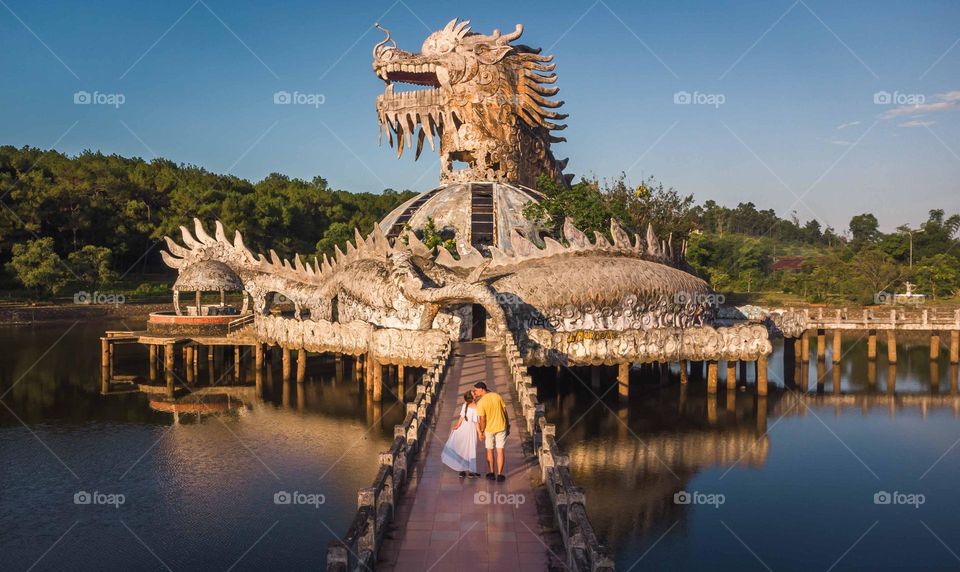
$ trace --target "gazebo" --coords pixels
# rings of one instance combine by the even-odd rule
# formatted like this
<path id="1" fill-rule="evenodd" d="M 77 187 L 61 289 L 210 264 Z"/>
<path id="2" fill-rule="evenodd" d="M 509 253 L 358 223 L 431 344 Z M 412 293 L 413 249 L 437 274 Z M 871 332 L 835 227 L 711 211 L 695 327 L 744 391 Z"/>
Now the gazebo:
<path id="1" fill-rule="evenodd" d="M 209 260 L 186 269 L 180 274 L 173 287 L 173 306 L 177 316 L 202 316 L 246 314 L 249 306 L 249 297 L 238 274 L 225 263 L 214 260 Z M 240 291 L 242 296 L 242 306 L 238 311 L 235 307 L 226 305 L 225 295 L 226 291 Z M 201 300 L 202 292 L 219 292 L 220 298 L 219 305 L 211 305 L 203 306 Z M 195 304 L 185 307 L 186 313 L 180 303 L 180 293 L 195 291 Z"/>

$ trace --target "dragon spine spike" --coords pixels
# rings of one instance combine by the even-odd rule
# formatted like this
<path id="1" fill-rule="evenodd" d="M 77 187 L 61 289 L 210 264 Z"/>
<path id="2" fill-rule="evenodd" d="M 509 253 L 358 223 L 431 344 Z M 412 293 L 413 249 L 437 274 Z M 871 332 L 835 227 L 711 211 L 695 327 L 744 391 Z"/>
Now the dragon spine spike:
<path id="1" fill-rule="evenodd" d="M 520 234 L 516 229 L 512 229 L 510 235 L 512 248 L 516 257 L 526 257 L 535 255 L 538 250 L 534 244 L 528 239 Z"/>
<path id="2" fill-rule="evenodd" d="M 269 252 L 270 260 L 273 266 L 278 269 L 282 268 L 282 262 L 280 258 L 274 249 L 270 249 Z"/>
<path id="3" fill-rule="evenodd" d="M 194 232 L 197 238 L 204 244 L 209 246 L 217 243 L 217 241 L 212 237 L 207 234 L 204 228 L 202 222 L 197 218 L 193 218 L 194 226 Z"/>
<path id="4" fill-rule="evenodd" d="M 601 249 L 606 248 L 610 248 L 611 245 L 604 235 L 598 231 L 594 231 L 595 241 L 595 246 Z"/>
<path id="5" fill-rule="evenodd" d="M 453 258 L 450 252 L 445 248 L 438 248 L 438 253 L 435 259 L 436 263 L 449 267 L 457 265 L 457 261 Z"/>
<path id="6" fill-rule="evenodd" d="M 190 250 L 196 250 L 202 247 L 203 244 L 194 239 L 194 238 L 188 229 L 184 226 L 180 226 L 181 236 L 184 243 Z"/>
<path id="7" fill-rule="evenodd" d="M 648 222 L 646 233 L 646 237 L 647 249 L 652 255 L 656 256 L 660 254 L 659 245 L 659 241 L 656 235 L 653 230 L 652 224 Z"/>
<path id="8" fill-rule="evenodd" d="M 611 217 L 610 226 L 610 232 L 614 242 L 614 246 L 618 248 L 628 249 L 632 247 L 630 236 L 622 227 L 617 219 Z"/>
<path id="9" fill-rule="evenodd" d="M 572 219 L 566 217 L 563 224 L 563 231 L 564 237 L 572 247 L 583 248 L 589 245 L 589 242 L 585 234 L 574 226 Z"/>
<path id="10" fill-rule="evenodd" d="M 181 258 L 185 257 L 190 253 L 189 249 L 184 248 L 179 245 L 168 236 L 164 236 L 164 240 L 167 246 L 168 251 L 174 256 Z"/>
<path id="11" fill-rule="evenodd" d="M 161 257 L 165 264 L 173 268 L 180 269 L 186 261 L 180 258 L 176 258 L 169 253 L 165 251 L 160 251 Z"/>
<path id="12" fill-rule="evenodd" d="M 297 271 L 306 273 L 307 271 L 302 262 L 299 254 L 294 254 L 294 266 Z"/>

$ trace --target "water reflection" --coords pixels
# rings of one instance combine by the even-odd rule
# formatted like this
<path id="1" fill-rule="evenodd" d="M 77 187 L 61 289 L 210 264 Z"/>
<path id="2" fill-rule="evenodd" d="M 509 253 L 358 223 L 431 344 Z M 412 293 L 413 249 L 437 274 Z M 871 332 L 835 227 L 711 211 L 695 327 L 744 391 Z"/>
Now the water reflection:
<path id="1" fill-rule="evenodd" d="M 117 348 L 112 381 L 104 393 L 100 372 L 100 335 L 111 328 L 128 330 L 133 324 L 99 322 L 87 324 L 56 324 L 0 330 L 0 390 L 4 407 L 0 407 L 0 531 L 3 569 L 29 569 L 60 537 L 64 536 L 33 570 L 163 568 L 129 531 L 135 532 L 172 569 L 226 569 L 246 553 L 235 570 L 273 568 L 320 568 L 331 533 L 345 529 L 355 509 L 357 489 L 370 484 L 376 472 L 375 458 L 393 440 L 393 426 L 403 420 L 404 406 L 385 390 L 383 404 L 372 405 L 352 376 L 352 363 L 325 355 L 312 355 L 302 383 L 284 382 L 277 363 L 258 376 L 244 354 L 238 376 L 232 370 L 235 362 L 229 350 L 221 357 L 198 349 L 191 361 L 179 355 L 180 364 L 196 364 L 196 369 L 179 366 L 174 394 L 170 397 L 162 367 L 150 375 L 148 349 L 134 344 Z M 278 506 L 272 501 L 277 490 L 317 492 L 325 495 L 326 503 L 319 508 Z M 79 490 L 123 493 L 128 502 L 116 509 L 77 505 L 72 500 Z"/>
<path id="2" fill-rule="evenodd" d="M 703 381 L 678 385 L 679 375 L 671 375 L 672 384 L 660 387 L 658 376 L 648 374 L 626 404 L 618 400 L 614 392 L 597 401 L 607 386 L 591 387 L 583 372 L 556 373 L 535 369 L 534 376 L 548 421 L 556 424 L 560 443 L 569 454 L 574 480 L 585 489 L 590 520 L 612 549 L 620 569 L 628 569 L 643 557 L 643 567 L 681 569 L 756 568 L 762 565 L 728 530 L 733 530 L 770 568 L 791 570 L 828 569 L 875 520 L 882 522 L 838 568 L 896 569 L 905 566 L 941 568 L 955 563 L 948 551 L 935 551 L 936 539 L 926 533 L 918 518 L 942 535 L 960 535 L 960 526 L 953 517 L 960 506 L 953 484 L 960 467 L 960 455 L 950 454 L 960 433 L 960 398 L 957 394 L 958 369 L 942 357 L 931 362 L 926 340 L 901 344 L 897 364 L 866 359 L 866 342 L 845 340 L 846 353 L 840 362 L 793 363 L 781 374 L 785 349 L 778 343 L 770 363 L 770 395 L 758 398 L 751 390 L 723 391 L 708 397 Z M 874 493 L 884 489 L 921 492 L 938 500 L 913 513 L 885 513 L 872 502 Z M 726 504 L 719 507 L 678 504 L 674 496 L 682 491 L 725 494 Z M 806 541 L 802 545 L 789 540 L 802 532 Z M 812 543 L 820 548 L 813 553 L 804 548 Z M 914 541 L 890 544 L 889 538 Z"/>

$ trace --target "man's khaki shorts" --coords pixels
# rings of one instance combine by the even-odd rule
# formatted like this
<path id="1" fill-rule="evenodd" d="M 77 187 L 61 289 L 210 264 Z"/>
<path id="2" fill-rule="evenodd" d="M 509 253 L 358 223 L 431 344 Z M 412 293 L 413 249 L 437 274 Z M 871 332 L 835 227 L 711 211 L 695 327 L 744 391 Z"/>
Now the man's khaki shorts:
<path id="1" fill-rule="evenodd" d="M 495 448 L 502 449 L 505 447 L 507 432 L 506 430 L 494 433 L 485 432 L 485 449 L 491 449 Z"/>

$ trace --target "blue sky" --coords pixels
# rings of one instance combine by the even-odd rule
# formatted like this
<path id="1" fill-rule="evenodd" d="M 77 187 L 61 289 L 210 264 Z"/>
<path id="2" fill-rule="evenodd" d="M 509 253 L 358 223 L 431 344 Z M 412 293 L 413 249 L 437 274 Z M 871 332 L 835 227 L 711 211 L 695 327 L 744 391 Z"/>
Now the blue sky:
<path id="1" fill-rule="evenodd" d="M 569 172 L 609 177 L 626 170 L 633 183 L 650 174 L 684 192 L 732 206 L 741 200 L 845 229 L 852 214 L 874 212 L 885 229 L 922 222 L 931 207 L 960 212 L 960 2 L 954 0 L 906 2 L 813 0 L 626 2 L 622 1 L 484 2 L 260 2 L 219 0 L 147 2 L 36 0 L 0 0 L 0 144 L 29 145 L 74 153 L 87 149 L 147 158 L 159 156 L 258 181 L 272 171 L 308 179 L 320 174 L 338 189 L 378 192 L 386 187 L 428 190 L 438 181 L 437 155 L 426 152 L 416 164 L 408 154 L 398 161 L 389 147 L 378 147 L 374 99 L 384 88 L 370 68 L 371 48 L 382 36 L 371 24 L 380 20 L 404 48 L 416 52 L 426 35 L 456 16 L 471 19 L 474 30 L 485 33 L 524 23 L 523 42 L 555 53 L 570 142 L 555 147 L 557 157 L 570 157 Z M 273 94 L 280 90 L 316 95 L 320 105 L 274 105 Z M 75 105 L 76 92 L 98 93 L 103 104 Z M 676 104 L 685 91 L 695 103 Z"/>

